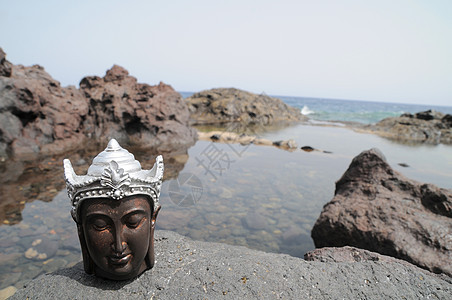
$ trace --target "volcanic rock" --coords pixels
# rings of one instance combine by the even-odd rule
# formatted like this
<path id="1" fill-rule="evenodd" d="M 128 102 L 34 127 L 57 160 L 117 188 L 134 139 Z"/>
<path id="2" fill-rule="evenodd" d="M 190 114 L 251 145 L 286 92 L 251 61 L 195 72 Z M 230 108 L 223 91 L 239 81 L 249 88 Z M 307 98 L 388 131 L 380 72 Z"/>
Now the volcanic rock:
<path id="1" fill-rule="evenodd" d="M 444 114 L 440 112 L 431 110 L 430 110 L 413 114 L 405 113 L 398 117 L 393 117 L 387 118 L 373 125 L 364 126 L 364 128 L 369 130 L 374 133 L 387 138 L 404 142 L 423 142 L 433 144 L 443 143 L 446 144 L 452 144 L 452 115 L 448 114 Z"/>
<path id="2" fill-rule="evenodd" d="M 211 131 L 209 132 L 198 132 L 198 139 L 201 140 L 217 142 L 222 143 L 237 143 L 243 145 L 247 145 L 251 144 L 260 145 L 275 146 L 289 151 L 297 149 L 297 144 L 293 139 L 277 141 L 271 141 L 267 139 L 261 138 L 256 137 L 258 136 L 253 136 L 242 133 L 243 134 L 239 134 L 232 132 L 224 131 Z"/>
<path id="3" fill-rule="evenodd" d="M 128 71 L 119 66 L 114 65 L 103 78 L 92 76 L 83 78 L 80 83 L 80 89 L 90 104 L 89 111 L 89 118 L 85 121 L 86 131 L 97 138 L 111 136 L 122 142 L 134 143 L 162 150 L 170 150 L 193 145 L 197 137 L 195 130 L 188 126 L 189 114 L 186 103 L 179 94 L 172 87 L 161 82 L 158 86 L 137 83 L 136 78 L 129 76 Z"/>
<path id="4" fill-rule="evenodd" d="M 85 274 L 81 263 L 69 268 L 43 275 L 26 284 L 24 288 L 18 290 L 10 299 L 157 299 L 243 299 L 415 299 L 424 298 L 447 299 L 452 292 L 452 282 L 449 277 L 434 274 L 407 263 L 401 263 L 396 259 L 389 261 L 369 259 L 346 262 L 329 262 L 309 261 L 283 254 L 268 253 L 225 244 L 194 241 L 173 232 L 157 230 L 156 235 L 156 263 L 153 269 L 146 271 L 138 278 L 128 281 L 109 281 Z"/>
<path id="5" fill-rule="evenodd" d="M 6 156 L 8 152 L 18 155 L 42 152 L 61 152 L 69 147 L 80 143 L 84 139 L 83 126 L 83 121 L 88 115 L 88 105 L 86 100 L 80 92 L 73 86 L 62 88 L 59 82 L 53 79 L 41 66 L 35 65 L 31 67 L 10 64 L 10 72 L 4 70 L 0 72 L 0 156 Z M 9 63 L 3 58 L 2 66 Z"/>
<path id="6" fill-rule="evenodd" d="M 189 107 L 190 113 L 191 124 L 219 124 L 233 122 L 239 122 L 243 124 L 252 124 L 267 125 L 276 122 L 292 122 L 308 119 L 301 114 L 300 110 L 289 106 L 279 99 L 268 96 L 264 94 L 259 95 L 233 88 L 218 88 L 204 91 L 197 93 L 186 99 Z"/>
<path id="7" fill-rule="evenodd" d="M 419 266 L 438 273 L 441 272 L 452 275 L 452 266 L 451 262 L 452 254 L 452 191 L 440 188 L 433 185 L 420 183 L 405 177 L 391 168 L 386 161 L 382 153 L 375 148 L 364 152 L 353 159 L 348 169 L 336 184 L 335 197 L 325 205 L 311 232 L 316 247 L 339 247 L 348 245 L 403 259 Z"/>
<path id="8" fill-rule="evenodd" d="M 161 83 L 156 86 L 141 84 L 123 68 L 115 65 L 106 74 L 104 78 L 94 76 L 82 78 L 79 90 L 72 86 L 62 88 L 59 82 L 55 80 L 39 65 L 28 67 L 13 65 L 7 61 L 5 53 L 0 48 L 0 157 L 4 158 L 11 155 L 50 154 L 62 153 L 70 149 L 86 145 L 88 137 L 106 141 L 113 136 L 122 143 L 129 143 L 165 151 L 185 149 L 196 141 L 196 131 L 188 126 L 189 116 L 188 107 L 180 95 L 171 86 Z"/>
<path id="9" fill-rule="evenodd" d="M 392 262 L 396 262 L 409 266 L 413 267 L 415 266 L 405 261 L 401 260 L 388 256 L 366 250 L 348 246 L 343 247 L 329 247 L 319 248 L 308 252 L 304 255 L 304 259 L 308 261 L 333 262 L 356 262 L 371 261 Z"/>
<path id="10" fill-rule="evenodd" d="M 8 61 L 6 59 L 6 53 L 0 47 L 0 76 L 10 77 L 11 75 L 11 70 L 12 64 Z"/>

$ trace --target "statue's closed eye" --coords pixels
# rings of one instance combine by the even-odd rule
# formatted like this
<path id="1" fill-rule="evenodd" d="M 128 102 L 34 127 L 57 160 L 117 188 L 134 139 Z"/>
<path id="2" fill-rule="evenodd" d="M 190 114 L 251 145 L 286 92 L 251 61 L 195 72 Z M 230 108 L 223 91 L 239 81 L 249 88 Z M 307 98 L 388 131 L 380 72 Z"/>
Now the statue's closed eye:
<path id="1" fill-rule="evenodd" d="M 96 230 L 101 231 L 106 230 L 108 228 L 108 224 L 104 219 L 100 218 L 97 218 L 93 220 L 92 225 Z"/>
<path id="2" fill-rule="evenodd" d="M 145 220 L 145 216 L 141 214 L 137 213 L 138 214 L 133 214 L 127 217 L 125 221 L 126 225 L 130 228 L 137 228 L 142 222 L 144 218 Z"/>

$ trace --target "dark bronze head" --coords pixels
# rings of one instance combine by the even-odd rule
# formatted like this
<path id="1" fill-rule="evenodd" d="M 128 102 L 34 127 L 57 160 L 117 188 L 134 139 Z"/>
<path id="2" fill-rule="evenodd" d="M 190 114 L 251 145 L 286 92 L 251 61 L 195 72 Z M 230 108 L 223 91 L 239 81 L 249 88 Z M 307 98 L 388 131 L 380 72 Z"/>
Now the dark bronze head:
<path id="1" fill-rule="evenodd" d="M 82 250 L 85 271 L 90 274 L 113 280 L 126 280 L 134 278 L 153 266 L 155 261 L 154 250 L 154 232 L 156 219 L 160 209 L 159 198 L 161 183 L 163 175 L 163 161 L 161 156 L 157 157 L 156 162 L 152 170 L 142 170 L 140 165 L 128 151 L 120 147 L 116 141 L 112 139 L 106 149 L 96 157 L 85 176 L 76 176 L 68 159 L 64 161 L 66 182 L 69 196 L 72 202 L 72 215 L 77 224 L 79 238 Z"/>

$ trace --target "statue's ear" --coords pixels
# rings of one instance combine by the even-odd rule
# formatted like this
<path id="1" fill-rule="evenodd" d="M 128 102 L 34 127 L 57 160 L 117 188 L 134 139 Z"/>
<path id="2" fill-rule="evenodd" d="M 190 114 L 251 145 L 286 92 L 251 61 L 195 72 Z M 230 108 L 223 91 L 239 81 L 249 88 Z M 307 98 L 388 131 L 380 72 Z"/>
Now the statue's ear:
<path id="1" fill-rule="evenodd" d="M 155 225 L 158 214 L 161 208 L 161 206 L 158 206 L 153 213 L 151 219 L 151 227 L 154 228 L 155 228 Z"/>
<path id="2" fill-rule="evenodd" d="M 89 254 L 84 235 L 83 228 L 80 224 L 77 224 L 78 236 L 79 236 L 80 244 L 82 252 L 83 263 L 84 265 L 84 269 L 87 274 L 94 274 L 94 263 Z"/>
<path id="3" fill-rule="evenodd" d="M 150 236 L 149 240 L 148 253 L 145 258 L 147 269 L 151 269 L 154 266 L 155 262 L 154 240 L 154 234 L 156 219 L 161 208 L 161 206 L 158 206 L 153 213 L 151 217 L 151 221 Z"/>

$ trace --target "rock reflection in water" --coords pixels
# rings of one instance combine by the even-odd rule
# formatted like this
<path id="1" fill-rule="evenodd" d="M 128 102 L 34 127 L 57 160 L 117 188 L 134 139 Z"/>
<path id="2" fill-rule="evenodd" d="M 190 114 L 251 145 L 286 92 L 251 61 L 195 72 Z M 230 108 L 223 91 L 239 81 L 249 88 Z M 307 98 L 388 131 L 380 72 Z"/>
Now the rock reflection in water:
<path id="1" fill-rule="evenodd" d="M 0 289 L 12 286 L 19 288 L 26 282 L 45 272 L 51 272 L 64 267 L 68 267 L 80 261 L 81 257 L 79 242 L 75 226 L 70 215 L 70 202 L 67 196 L 63 175 L 62 160 L 68 156 L 74 163 L 74 167 L 77 173 L 86 173 L 92 159 L 98 152 L 99 147 L 105 146 L 93 143 L 85 148 L 74 151 L 63 156 L 45 157 L 38 161 L 16 161 L 12 160 L 0 163 Z M 165 160 L 165 180 L 177 177 L 188 159 L 187 149 L 183 149 L 176 153 L 162 153 Z M 125 146 L 131 149 L 144 168 L 151 168 L 157 155 L 150 149 L 141 149 Z"/>
<path id="2" fill-rule="evenodd" d="M 12 159 L 4 162 L 0 162 L 0 225 L 11 225 L 18 224 L 22 219 L 22 211 L 27 203 L 36 200 L 47 202 L 52 201 L 53 197 L 60 191 L 65 188 L 62 163 L 64 158 L 68 158 L 74 162 L 74 169 L 79 174 L 85 174 L 94 156 L 105 146 L 94 141 L 84 148 L 75 150 L 69 153 L 63 155 L 48 157 L 43 157 L 38 160 L 28 161 L 20 160 L 16 161 Z M 181 151 L 169 153 L 158 153 L 163 154 L 165 161 L 165 179 L 176 178 L 188 159 L 187 150 L 183 148 Z M 125 147 L 131 150 L 142 163 L 142 167 L 147 168 L 152 167 L 157 153 L 151 149 L 144 149 L 126 145 Z"/>

